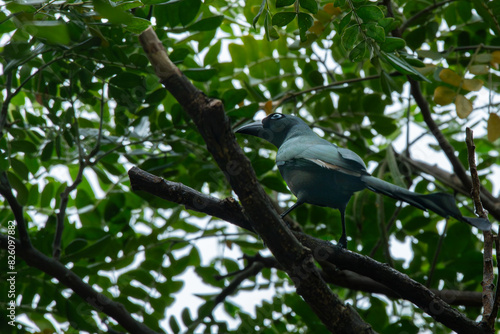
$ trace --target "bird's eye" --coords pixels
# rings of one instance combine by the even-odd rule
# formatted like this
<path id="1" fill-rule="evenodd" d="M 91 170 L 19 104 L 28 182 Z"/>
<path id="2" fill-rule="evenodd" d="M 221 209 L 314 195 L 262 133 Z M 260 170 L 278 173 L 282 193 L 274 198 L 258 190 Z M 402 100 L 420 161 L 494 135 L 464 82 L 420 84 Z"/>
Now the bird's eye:
<path id="1" fill-rule="evenodd" d="M 276 113 L 270 116 L 272 117 L 269 117 L 273 120 L 277 120 L 280 119 L 284 117 L 284 116 L 285 115 Z"/>

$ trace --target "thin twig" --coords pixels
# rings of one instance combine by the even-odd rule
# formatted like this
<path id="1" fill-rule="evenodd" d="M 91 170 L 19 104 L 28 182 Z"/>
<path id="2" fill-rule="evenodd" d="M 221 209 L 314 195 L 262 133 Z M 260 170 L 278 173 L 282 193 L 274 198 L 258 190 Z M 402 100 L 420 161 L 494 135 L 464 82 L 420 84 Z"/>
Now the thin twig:
<path id="1" fill-rule="evenodd" d="M 493 259 L 492 255 L 493 239 L 493 235 L 491 231 L 483 231 L 484 239 L 483 268 L 483 279 L 482 283 L 483 291 L 483 316 L 482 323 L 488 323 L 489 318 L 492 313 L 494 302 L 494 286 Z M 468 152 L 468 156 L 469 166 L 472 178 L 472 182 L 471 195 L 474 201 L 475 206 L 475 210 L 479 217 L 488 219 L 487 214 L 483 208 L 480 197 L 480 185 L 475 158 L 475 145 L 473 139 L 473 133 L 470 128 L 466 128 L 466 141 Z"/>
<path id="2" fill-rule="evenodd" d="M 494 328 L 495 321 L 497 317 L 498 312 L 500 303 L 500 243 L 498 235 L 497 234 L 494 238 L 495 244 L 497 264 L 497 275 L 496 290 L 494 302 L 491 313 L 488 317 L 487 322 L 489 328 Z"/>
<path id="3" fill-rule="evenodd" d="M 416 20 L 422 16 L 437 8 L 445 5 L 448 3 L 453 2 L 458 0 L 447 0 L 437 3 L 435 3 L 432 5 L 418 12 L 407 20 L 400 26 L 399 31 L 402 33 Z"/>

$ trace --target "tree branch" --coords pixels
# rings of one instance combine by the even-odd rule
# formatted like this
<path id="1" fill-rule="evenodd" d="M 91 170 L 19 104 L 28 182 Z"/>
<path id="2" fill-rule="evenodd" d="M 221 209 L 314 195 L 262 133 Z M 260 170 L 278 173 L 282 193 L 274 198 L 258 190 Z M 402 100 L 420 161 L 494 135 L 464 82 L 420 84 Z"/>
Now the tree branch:
<path id="1" fill-rule="evenodd" d="M 232 188 L 238 196 L 253 227 L 294 282 L 298 292 L 331 332 L 341 332 L 374 333 L 369 324 L 365 323 L 353 309 L 344 305 L 342 301 L 331 291 L 321 277 L 309 250 L 302 246 L 286 226 L 273 207 L 267 195 L 257 181 L 253 168 L 236 141 L 221 101 L 208 98 L 192 84 L 170 60 L 165 49 L 152 28 L 148 28 L 138 37 L 157 75 L 162 83 L 181 105 L 196 125 L 216 163 L 225 174 Z"/>
<path id="2" fill-rule="evenodd" d="M 418 12 L 407 20 L 399 27 L 399 31 L 402 33 L 415 21 L 422 16 L 427 14 L 433 10 L 437 8 L 445 5 L 448 3 L 456 1 L 457 0 L 446 0 L 441 2 L 435 3 L 432 5 Z"/>
<path id="3" fill-rule="evenodd" d="M 482 283 L 483 291 L 482 295 L 483 301 L 483 317 L 482 322 L 486 325 L 490 325 L 489 319 L 492 315 L 495 319 L 496 315 L 492 314 L 494 302 L 494 287 L 493 258 L 492 253 L 494 240 L 492 231 L 483 231 L 484 239 L 483 268 L 483 279 Z M 474 201 L 476 213 L 483 218 L 488 218 L 487 214 L 484 210 L 480 198 L 480 183 L 475 158 L 475 145 L 473 139 L 473 133 L 470 128 L 466 128 L 466 141 L 468 154 L 468 158 L 472 181 L 471 195 Z M 493 325 L 490 329 L 494 330 Z"/>
<path id="4" fill-rule="evenodd" d="M 11 208 L 17 223 L 17 227 L 19 234 L 21 245 L 27 249 L 31 249 L 32 245 L 30 239 L 26 222 L 24 218 L 23 211 L 23 207 L 21 206 L 12 192 L 12 188 L 9 182 L 8 177 L 6 171 L 0 173 L 0 194 L 6 199 L 9 204 Z"/>
<path id="5" fill-rule="evenodd" d="M 71 289 L 87 303 L 93 307 L 98 311 L 106 314 L 113 318 L 124 328 L 131 333 L 144 334 L 155 334 L 156 332 L 133 318 L 127 311 L 123 305 L 110 299 L 104 295 L 94 290 L 90 285 L 86 283 L 78 276 L 58 261 L 45 255 L 36 249 L 27 247 L 16 239 L 16 255 L 23 259 L 29 266 L 36 268 L 56 279 L 62 284 Z M 7 249 L 8 243 L 8 237 L 0 234 L 0 248 Z"/>
<path id="6" fill-rule="evenodd" d="M 468 305 L 481 306 L 481 300 L 480 293 L 463 291 L 438 290 L 430 290 L 421 284 L 412 280 L 403 274 L 367 257 L 350 252 L 337 250 L 335 246 L 330 243 L 319 240 L 299 232 L 294 232 L 295 236 L 307 247 L 312 250 L 313 256 L 323 266 L 322 277 L 328 282 L 354 289 L 374 293 L 382 293 L 391 298 L 401 298 L 406 299 L 415 304 L 437 320 L 452 329 L 460 333 L 466 333 L 466 329 L 472 329 L 479 333 L 484 333 L 477 324 L 468 319 L 459 312 L 449 306 L 446 302 L 456 305 Z M 191 209 L 200 212 L 223 212 L 224 217 L 216 216 L 238 226 L 243 225 L 235 220 L 242 216 L 243 221 L 248 220 L 237 202 L 229 207 L 224 203 L 226 200 L 217 199 L 212 197 L 208 205 Z M 191 205 L 197 196 L 201 197 L 200 201 L 204 201 L 207 196 L 191 189 L 191 197 L 179 196 L 175 195 L 176 190 L 182 192 L 184 188 L 190 188 L 176 183 L 174 188 L 170 189 L 168 197 L 176 199 L 176 203 L 184 205 Z M 153 185 L 149 187 L 143 185 L 142 190 L 150 189 L 152 194 L 164 198 L 160 192 L 156 192 L 159 188 Z M 131 173 L 131 182 L 135 183 L 136 173 Z M 219 210 L 212 207 L 218 205 L 227 209 Z M 391 283 L 390 288 L 385 285 L 386 281 Z M 343 269 L 339 274 L 338 267 Z"/>
<path id="7" fill-rule="evenodd" d="M 133 191 L 144 191 L 161 198 L 184 206 L 188 209 L 204 213 L 219 218 L 254 233 L 254 231 L 251 224 L 240 205 L 231 197 L 221 200 L 212 196 L 206 195 L 180 183 L 172 182 L 144 171 L 137 167 L 132 167 L 128 173 Z"/>

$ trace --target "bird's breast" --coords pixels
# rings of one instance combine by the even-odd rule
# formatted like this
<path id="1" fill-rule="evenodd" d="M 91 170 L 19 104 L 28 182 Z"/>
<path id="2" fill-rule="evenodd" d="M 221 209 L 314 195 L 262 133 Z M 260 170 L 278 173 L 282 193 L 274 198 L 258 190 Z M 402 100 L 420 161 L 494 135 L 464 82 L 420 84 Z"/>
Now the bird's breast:
<path id="1" fill-rule="evenodd" d="M 282 176 L 290 189 L 299 201 L 321 206 L 325 206 L 335 208 L 344 208 L 354 192 L 364 189 L 364 186 L 359 177 L 343 173 L 338 171 L 325 168 L 305 159 L 294 159 L 287 161 L 281 161 L 277 163 L 279 169 Z"/>

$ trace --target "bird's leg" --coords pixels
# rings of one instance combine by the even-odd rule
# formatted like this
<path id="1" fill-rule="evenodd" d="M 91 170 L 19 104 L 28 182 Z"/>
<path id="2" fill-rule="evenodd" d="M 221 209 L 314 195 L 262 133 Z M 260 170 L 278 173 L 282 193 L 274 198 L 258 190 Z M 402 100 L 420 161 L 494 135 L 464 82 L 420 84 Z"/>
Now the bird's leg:
<path id="1" fill-rule="evenodd" d="M 291 207 L 286 210 L 280 215 L 282 219 L 290 212 L 297 207 L 303 203 L 298 201 L 296 203 L 291 206 Z M 291 227 L 289 223 L 285 221 L 285 225 L 286 224 L 288 228 L 292 228 Z"/>
<path id="2" fill-rule="evenodd" d="M 347 240 L 345 222 L 345 209 L 339 209 L 341 215 L 342 229 L 342 234 L 340 239 L 339 240 L 337 245 L 341 247 L 342 248 L 347 249 Z"/>
<path id="3" fill-rule="evenodd" d="M 281 217 L 282 218 L 283 218 L 289 213 L 296 208 L 302 204 L 302 202 L 297 201 L 296 203 L 291 206 L 291 207 L 286 210 L 280 215 Z"/>

